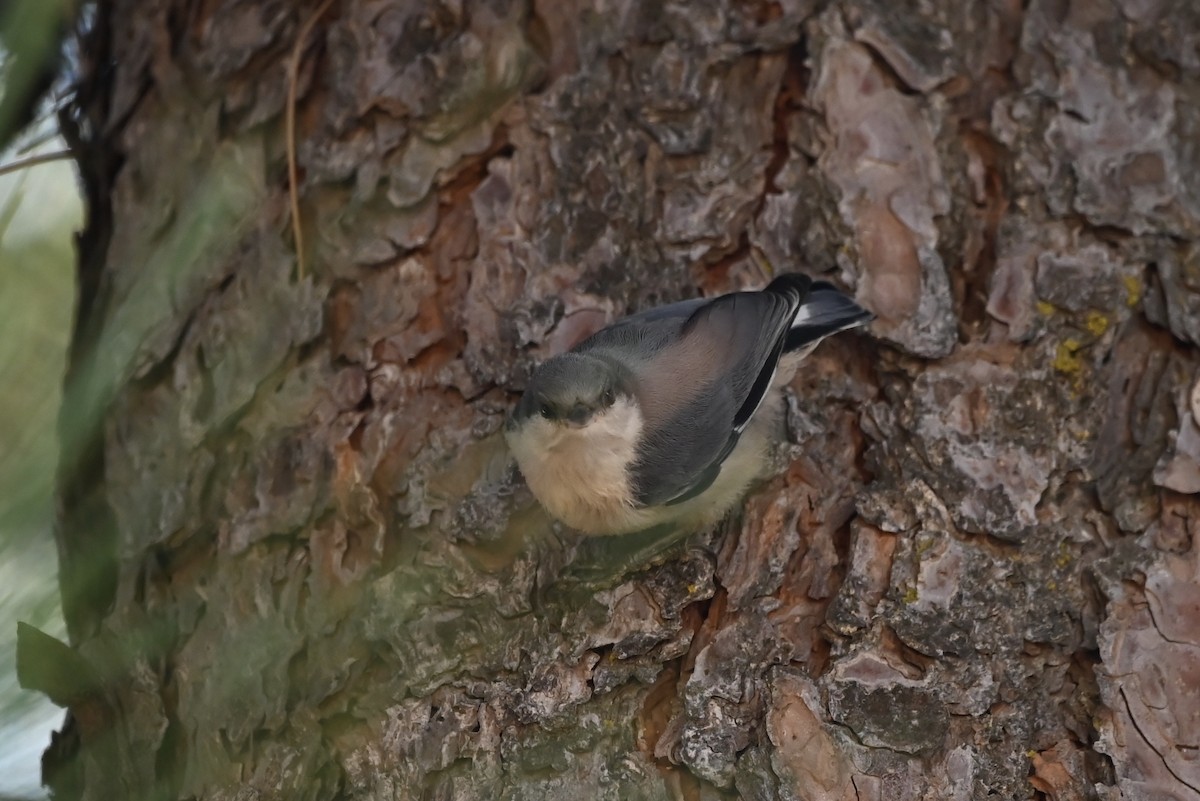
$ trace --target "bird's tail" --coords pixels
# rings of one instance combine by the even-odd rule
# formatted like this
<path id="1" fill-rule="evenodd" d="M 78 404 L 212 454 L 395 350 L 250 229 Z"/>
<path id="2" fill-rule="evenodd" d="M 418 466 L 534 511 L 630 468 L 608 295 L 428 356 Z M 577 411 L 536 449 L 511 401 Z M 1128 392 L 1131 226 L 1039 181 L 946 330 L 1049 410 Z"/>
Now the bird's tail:
<path id="1" fill-rule="evenodd" d="M 826 281 L 812 281 L 794 318 L 784 346 L 785 351 L 809 350 L 826 337 L 841 331 L 867 324 L 875 318 L 873 314 L 857 304 L 855 300 Z"/>

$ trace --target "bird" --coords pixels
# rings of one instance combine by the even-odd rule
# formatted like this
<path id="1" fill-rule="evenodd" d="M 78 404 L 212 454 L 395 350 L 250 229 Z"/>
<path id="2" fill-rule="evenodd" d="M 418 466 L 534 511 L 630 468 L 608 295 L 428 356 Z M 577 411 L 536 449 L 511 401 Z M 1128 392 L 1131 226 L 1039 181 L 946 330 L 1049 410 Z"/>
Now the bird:
<path id="1" fill-rule="evenodd" d="M 782 389 L 793 377 L 797 363 L 828 336 L 869 323 L 875 316 L 832 284 L 797 272 L 779 274 L 764 288 L 672 303 L 628 316 L 596 332 L 569 351 L 549 358 L 533 370 L 521 397 L 505 422 L 505 440 L 532 494 L 551 516 L 586 535 L 618 535 L 669 524 L 699 529 L 720 522 L 765 471 L 783 410 Z"/>

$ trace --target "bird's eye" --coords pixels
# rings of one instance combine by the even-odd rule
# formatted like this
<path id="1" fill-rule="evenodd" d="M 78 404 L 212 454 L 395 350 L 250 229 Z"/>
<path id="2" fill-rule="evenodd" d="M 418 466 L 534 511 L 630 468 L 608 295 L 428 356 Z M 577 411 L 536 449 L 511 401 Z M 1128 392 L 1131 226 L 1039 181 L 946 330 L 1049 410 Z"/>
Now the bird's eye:
<path id="1" fill-rule="evenodd" d="M 546 404 L 542 404 L 540 407 L 539 412 L 542 417 L 547 419 L 551 419 L 552 413 L 550 407 Z"/>
<path id="2" fill-rule="evenodd" d="M 606 389 L 601 396 L 601 400 L 605 407 L 613 404 L 615 400 L 615 396 L 612 389 Z"/>

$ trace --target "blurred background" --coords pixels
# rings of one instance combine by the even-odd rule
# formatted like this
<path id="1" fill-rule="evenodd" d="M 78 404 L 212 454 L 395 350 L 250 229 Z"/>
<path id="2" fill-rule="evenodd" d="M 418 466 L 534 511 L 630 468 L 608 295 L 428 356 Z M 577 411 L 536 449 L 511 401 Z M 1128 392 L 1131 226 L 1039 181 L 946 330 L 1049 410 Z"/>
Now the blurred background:
<path id="1" fill-rule="evenodd" d="M 82 9 L 76 0 L 6 0 L 0 4 L 0 799 L 45 799 L 40 780 L 40 757 L 64 712 L 41 695 L 20 689 L 16 673 L 16 627 L 19 620 L 65 640 L 60 602 L 54 529 L 54 482 L 59 446 L 56 434 L 67 345 L 75 303 L 73 238 L 83 219 L 74 162 L 62 158 L 66 145 L 58 134 L 57 109 L 65 100 L 76 62 L 68 34 Z"/>
<path id="2" fill-rule="evenodd" d="M 73 234 L 81 226 L 81 205 L 72 161 L 54 160 L 0 175 L 0 799 L 46 798 L 40 783 L 40 756 L 64 713 L 41 695 L 22 690 L 17 683 L 15 664 L 16 622 L 24 621 L 66 640 L 59 605 L 56 553 L 53 536 L 53 483 L 58 451 L 56 420 L 60 405 L 66 346 L 75 304 Z M 0 168 L 33 156 L 63 150 L 65 144 L 55 135 L 53 114 L 46 114 L 0 156 Z"/>

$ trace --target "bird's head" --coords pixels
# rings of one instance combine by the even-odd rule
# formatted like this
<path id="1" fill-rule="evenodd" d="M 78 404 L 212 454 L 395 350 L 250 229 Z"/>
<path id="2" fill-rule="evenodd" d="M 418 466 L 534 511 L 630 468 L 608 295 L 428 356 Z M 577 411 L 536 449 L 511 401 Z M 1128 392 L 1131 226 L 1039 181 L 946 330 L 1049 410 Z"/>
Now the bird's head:
<path id="1" fill-rule="evenodd" d="M 627 381 L 615 366 L 602 358 L 587 354 L 567 353 L 549 359 L 537 368 L 531 377 L 525 392 L 509 419 L 509 429 L 518 428 L 534 420 L 541 420 L 552 424 L 579 428 L 585 426 L 597 415 L 603 413 L 620 400 L 633 398 Z"/>

